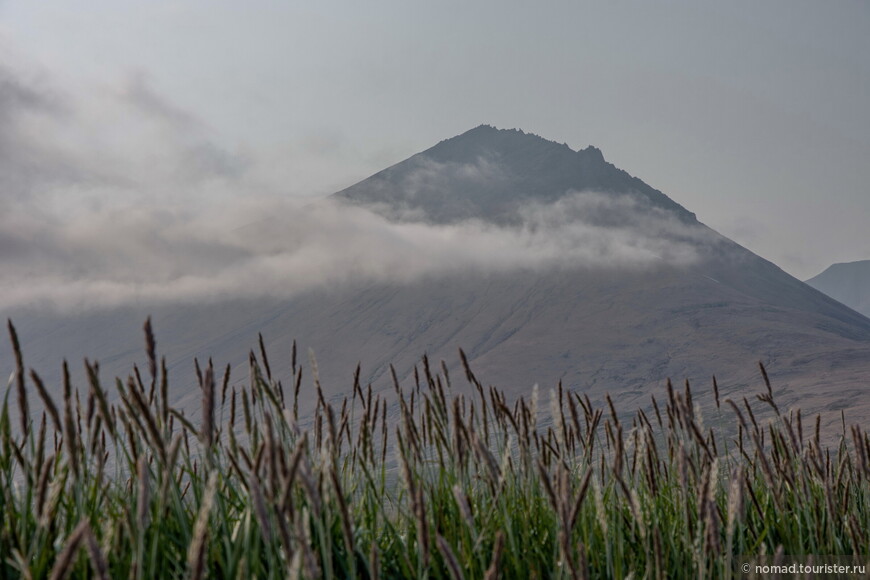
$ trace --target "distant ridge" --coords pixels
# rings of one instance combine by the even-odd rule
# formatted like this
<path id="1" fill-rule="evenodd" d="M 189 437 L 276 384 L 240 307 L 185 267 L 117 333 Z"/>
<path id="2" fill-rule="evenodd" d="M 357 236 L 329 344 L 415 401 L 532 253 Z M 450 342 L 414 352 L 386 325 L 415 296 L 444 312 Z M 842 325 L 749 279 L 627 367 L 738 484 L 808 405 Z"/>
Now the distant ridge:
<path id="1" fill-rule="evenodd" d="M 517 129 L 498 129 L 488 125 L 482 125 L 446 140 L 335 194 L 336 199 L 370 207 L 395 219 L 408 212 L 432 223 L 451 223 L 473 218 L 496 223 L 516 222 L 516 210 L 531 201 L 544 204 L 551 203 L 572 192 L 593 191 L 604 193 L 636 195 L 654 207 L 670 210 L 682 221 L 692 223 L 696 221 L 695 215 L 657 190 L 606 161 L 600 149 L 591 146 L 576 152 L 569 147 Z"/>
<path id="2" fill-rule="evenodd" d="M 870 318 L 870 260 L 863 260 L 854 262 L 833 264 L 820 274 L 805 282 L 811 286 Z"/>

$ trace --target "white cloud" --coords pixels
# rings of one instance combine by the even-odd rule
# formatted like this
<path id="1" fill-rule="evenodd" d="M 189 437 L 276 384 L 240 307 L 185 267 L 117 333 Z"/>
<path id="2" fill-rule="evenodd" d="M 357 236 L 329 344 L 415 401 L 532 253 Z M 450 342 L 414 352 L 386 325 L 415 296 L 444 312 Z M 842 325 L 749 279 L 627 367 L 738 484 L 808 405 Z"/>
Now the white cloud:
<path id="1" fill-rule="evenodd" d="M 425 277 L 460 271 L 489 272 L 517 269 L 536 270 L 555 267 L 616 268 L 646 268 L 661 264 L 686 265 L 698 259 L 698 240 L 708 234 L 699 227 L 687 226 L 665 214 L 652 213 L 635 200 L 587 192 L 575 194 L 550 207 L 527 207 L 523 226 L 497 226 L 474 220 L 451 225 L 432 225 L 421 222 L 394 222 L 363 209 L 323 200 L 306 205 L 267 197 L 243 198 L 216 206 L 193 208 L 183 205 L 156 210 L 131 208 L 123 212 L 94 212 L 81 214 L 74 220 L 48 226 L 39 223 L 4 229 L 4 246 L 12 249 L 1 256 L 0 293 L 5 306 L 28 303 L 46 303 L 62 309 L 89 308 L 133 302 L 204 301 L 231 297 L 288 296 L 324 285 L 334 285 L 352 281 L 405 283 Z M 625 223 L 600 225 L 581 216 L 587 215 L 597 219 L 605 212 L 617 213 Z"/>
<path id="2" fill-rule="evenodd" d="M 500 226 L 473 220 L 443 226 L 408 220 L 391 220 L 366 210 L 323 200 L 303 200 L 276 193 L 268 177 L 257 173 L 257 160 L 226 146 L 197 117 L 161 97 L 140 74 L 105 89 L 85 96 L 62 91 L 44 81 L 24 80 L 21 74 L 0 63 L 0 117 L 6 130 L 0 133 L 0 199 L 5 207 L 0 217 L 0 309 L 33 304 L 68 310 L 94 308 L 140 302 L 195 302 L 234 297 L 286 297 L 322 286 L 354 281 L 402 283 L 455 271 L 497 271 L 559 267 L 640 268 L 662 263 L 687 264 L 697 259 L 699 237 L 708 230 L 687 225 L 637 199 L 589 192 L 573 193 L 554 205 L 525 205 L 516 224 Z M 452 165 L 444 187 L 498 179 L 498 167 L 480 158 L 474 163 Z M 418 177 L 431 188 L 440 166 L 423 163 Z M 413 195 L 413 174 L 407 185 Z"/>

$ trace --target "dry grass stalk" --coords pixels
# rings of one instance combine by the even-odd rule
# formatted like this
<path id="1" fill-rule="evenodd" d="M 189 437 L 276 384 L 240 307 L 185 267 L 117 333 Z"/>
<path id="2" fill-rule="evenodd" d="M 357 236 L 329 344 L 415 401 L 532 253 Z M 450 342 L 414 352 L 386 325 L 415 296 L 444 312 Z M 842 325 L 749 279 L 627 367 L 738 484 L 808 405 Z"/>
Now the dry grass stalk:
<path id="1" fill-rule="evenodd" d="M 202 414 L 203 412 L 202 425 L 200 431 L 200 439 L 203 443 L 207 456 L 210 454 L 214 439 L 214 416 L 215 394 L 215 386 L 212 366 L 209 364 L 205 371 L 201 385 L 202 391 Z"/>
<path id="2" fill-rule="evenodd" d="M 413 502 L 413 507 L 417 522 L 418 539 L 422 555 L 422 563 L 424 568 L 429 566 L 431 548 L 430 543 L 430 535 L 423 492 L 422 488 L 417 487 Z"/>
<path id="3" fill-rule="evenodd" d="M 57 432 L 61 432 L 63 431 L 58 411 L 54 401 L 45 388 L 41 379 L 37 373 L 31 368 L 30 375 L 32 381 L 36 387 L 38 393 L 44 404 L 45 408 L 52 420 L 54 426 Z"/>
<path id="4" fill-rule="evenodd" d="M 334 467 L 330 471 L 330 476 L 339 506 L 339 510 L 343 539 L 345 546 L 346 553 L 350 555 L 354 554 L 353 524 L 350 513 L 339 478 L 338 474 Z"/>
<path id="5" fill-rule="evenodd" d="M 271 542 L 273 535 L 272 526 L 266 506 L 264 497 L 256 475 L 252 474 L 249 478 L 248 489 L 250 490 L 253 501 L 254 514 L 258 522 L 263 539 L 267 544 Z"/>
<path id="6" fill-rule="evenodd" d="M 79 453 L 78 438 L 73 415 L 73 407 L 70 376 L 67 361 L 63 360 L 63 383 L 64 405 L 64 426 L 63 435 L 69 458 L 74 473 L 77 477 L 80 471 L 79 464 Z"/>
<path id="7" fill-rule="evenodd" d="M 92 365 L 86 358 L 85 360 L 85 367 L 89 382 L 90 391 L 96 399 L 97 403 L 97 408 L 104 423 L 108 428 L 114 441 L 117 437 L 117 431 L 115 423 L 112 419 L 111 408 L 106 397 L 106 395 L 99 382 L 98 367 L 96 363 Z"/>
<path id="8" fill-rule="evenodd" d="M 20 414 L 20 424 L 22 436 L 26 438 L 29 432 L 30 424 L 30 417 L 27 394 L 25 387 L 25 371 L 22 354 L 16 329 L 11 320 L 7 320 L 7 325 L 12 345 L 16 368 L 15 369 L 15 379 L 17 398 Z"/>
<path id="9" fill-rule="evenodd" d="M 85 533 L 85 546 L 87 550 L 95 577 L 100 580 L 110 580 L 108 563 L 91 529 L 88 527 Z"/>
<path id="10" fill-rule="evenodd" d="M 372 542 L 371 545 L 369 560 L 369 575 L 372 580 L 379 580 L 381 576 L 380 577 L 379 560 L 379 551 L 376 542 Z"/>
<path id="11" fill-rule="evenodd" d="M 730 554 L 730 548 L 732 545 L 733 537 L 736 526 L 742 517 L 744 509 L 744 469 L 741 464 L 732 475 L 729 489 L 728 500 L 726 538 Z"/>
<path id="12" fill-rule="evenodd" d="M 264 342 L 262 334 L 258 332 L 258 342 L 262 360 L 266 373 L 267 378 L 271 383 L 272 379 L 272 375 L 270 366 Z"/>
<path id="13" fill-rule="evenodd" d="M 313 481 L 308 464 L 304 461 L 300 463 L 300 468 L 298 471 L 298 478 L 302 484 L 310 504 L 314 511 L 315 517 L 320 517 L 323 507 L 321 496 L 318 490 L 318 485 Z"/>
<path id="14" fill-rule="evenodd" d="M 193 530 L 192 540 L 188 547 L 187 560 L 188 568 L 191 580 L 199 580 L 205 576 L 205 554 L 207 545 L 208 527 L 209 518 L 217 488 L 217 474 L 213 473 L 209 478 L 203 498 L 199 508 Z"/>
<path id="15" fill-rule="evenodd" d="M 143 327 L 146 344 L 146 352 L 148 360 L 149 369 L 149 373 L 152 379 L 152 386 L 157 378 L 156 341 L 154 335 L 150 316 L 147 317 Z"/>
<path id="16" fill-rule="evenodd" d="M 457 505 L 469 529 L 474 529 L 474 517 L 467 497 L 458 484 L 455 484 L 452 488 L 452 492 Z"/>
<path id="17" fill-rule="evenodd" d="M 312 545 L 309 528 L 306 523 L 309 519 L 309 515 L 307 509 L 300 513 L 295 522 L 296 534 L 301 546 L 303 556 L 302 559 L 307 579 L 316 579 L 321 577 L 321 573 L 316 556 L 312 548 Z"/>
<path id="18" fill-rule="evenodd" d="M 68 538 L 49 575 L 50 580 L 62 580 L 68 577 L 73 570 L 74 565 L 77 554 L 85 535 L 89 529 L 87 521 L 81 521 Z"/>
<path id="19" fill-rule="evenodd" d="M 438 549 L 446 563 L 451 576 L 453 580 L 464 580 L 464 575 L 457 559 L 453 551 L 448 543 L 443 536 L 439 535 L 437 537 L 437 545 Z"/>
<path id="20" fill-rule="evenodd" d="M 139 458 L 137 473 L 138 481 L 137 508 L 137 522 L 138 528 L 143 534 L 148 525 L 149 505 L 150 500 L 149 471 L 148 465 L 143 456 Z"/>
<path id="21" fill-rule="evenodd" d="M 484 576 L 484 580 L 498 580 L 499 576 L 499 565 L 504 550 L 505 540 L 505 536 L 503 531 L 499 530 L 496 535 L 495 542 L 489 567 L 486 570 Z"/>
<path id="22" fill-rule="evenodd" d="M 41 468 L 37 486 L 36 501 L 36 511 L 40 524 L 44 526 L 47 522 L 45 517 L 46 513 L 46 502 L 49 483 L 54 464 L 55 455 L 51 455 L 43 464 Z"/>
<path id="23" fill-rule="evenodd" d="M 713 385 L 714 397 L 717 410 L 721 408 L 720 404 L 719 389 L 717 380 L 714 374 L 712 378 Z"/>
<path id="24" fill-rule="evenodd" d="M 152 445 L 158 453 L 161 463 L 166 463 L 166 449 L 162 436 L 149 406 L 145 399 L 144 394 L 139 388 L 135 380 L 133 380 L 131 376 L 128 380 L 128 387 L 126 392 L 132 402 L 138 409 L 139 413 L 133 416 L 137 422 L 144 427 L 143 432 L 150 441 Z"/>

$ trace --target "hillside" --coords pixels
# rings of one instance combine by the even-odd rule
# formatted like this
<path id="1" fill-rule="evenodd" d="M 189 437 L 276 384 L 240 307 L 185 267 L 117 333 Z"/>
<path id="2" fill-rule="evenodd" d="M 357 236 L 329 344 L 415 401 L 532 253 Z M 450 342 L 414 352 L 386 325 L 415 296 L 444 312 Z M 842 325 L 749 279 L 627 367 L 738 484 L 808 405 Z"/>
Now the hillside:
<path id="1" fill-rule="evenodd" d="M 484 259 L 467 265 L 390 278 L 348 280 L 291 296 L 154 307 L 145 305 L 70 316 L 31 311 L 14 313 L 30 364 L 56 378 L 60 356 L 100 358 L 105 374 L 126 373 L 132 360 L 143 361 L 141 320 L 153 313 L 159 350 L 167 355 L 171 373 L 182 379 L 192 378 L 193 356 L 236 365 L 235 379 L 245 380 L 247 356 L 261 331 L 271 352 L 276 373 L 286 372 L 292 340 L 298 339 L 302 360 L 310 347 L 317 355 L 322 383 L 329 395 L 346 394 L 357 361 L 362 365 L 361 378 L 381 389 L 389 388 L 388 364 L 394 364 L 401 379 L 409 380 L 422 354 L 444 360 L 459 378 L 457 350 L 462 346 L 480 377 L 512 394 L 527 394 L 535 383 L 547 389 L 559 382 L 599 400 L 609 391 L 623 405 L 645 405 L 667 377 L 706 386 L 715 373 L 726 397 L 752 396 L 760 386 L 756 362 L 764 360 L 775 382 L 781 406 L 800 403 L 805 412 L 845 409 L 854 417 L 870 417 L 870 397 L 866 397 L 870 363 L 870 321 L 700 223 L 690 211 L 610 163 L 594 147 L 576 151 L 533 135 L 483 126 L 439 144 L 336 194 L 331 201 L 370 209 L 397 222 L 448 236 L 476 231 L 492 245 L 509 244 L 508 260 L 494 246 L 492 267 Z M 198 394 L 183 389 L 175 392 L 176 401 L 197 401 Z M 509 259 L 516 251 L 527 258 L 513 262 Z M 483 250 L 468 245 L 467 254 Z"/>
<path id="2" fill-rule="evenodd" d="M 864 260 L 855 262 L 834 264 L 818 275 L 806 281 L 807 284 L 841 302 L 866 316 L 870 317 L 870 260 Z"/>

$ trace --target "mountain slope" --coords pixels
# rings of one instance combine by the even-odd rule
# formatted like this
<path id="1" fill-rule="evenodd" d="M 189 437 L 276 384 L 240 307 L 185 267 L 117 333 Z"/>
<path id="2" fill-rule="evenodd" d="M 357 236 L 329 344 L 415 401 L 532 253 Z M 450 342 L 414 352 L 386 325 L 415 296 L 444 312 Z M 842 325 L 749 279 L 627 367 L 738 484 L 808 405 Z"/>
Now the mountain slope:
<path id="1" fill-rule="evenodd" d="M 518 130 L 501 130 L 482 125 L 420 153 L 334 195 L 337 199 L 366 207 L 396 219 L 415 220 L 431 223 L 453 223 L 471 219 L 511 225 L 523 220 L 522 210 L 529 203 L 552 204 L 575 192 L 594 191 L 615 197 L 630 196 L 642 202 L 641 211 L 663 210 L 684 224 L 701 240 L 693 240 L 702 256 L 700 273 L 712 276 L 737 291 L 778 306 L 819 313 L 857 328 L 855 336 L 863 336 L 869 327 L 867 320 L 806 286 L 777 267 L 701 224 L 693 214 L 657 190 L 605 161 L 601 151 L 593 147 L 578 151 Z M 607 215 L 596 214 L 595 218 L 612 226 L 626 208 L 618 207 Z M 851 337 L 854 331 L 843 326 L 842 332 Z"/>
<path id="2" fill-rule="evenodd" d="M 848 263 L 842 263 L 834 264 L 818 275 L 806 281 L 807 284 L 865 315 L 870 317 L 870 259 Z"/>
<path id="3" fill-rule="evenodd" d="M 456 352 L 462 346 L 481 379 L 515 395 L 528 394 L 535 383 L 549 389 L 558 382 L 599 399 L 608 391 L 627 404 L 646 404 L 667 377 L 706 384 L 715 373 L 724 395 L 738 400 L 758 391 L 757 361 L 764 361 L 775 382 L 782 407 L 798 404 L 808 412 L 849 408 L 850 417 L 870 417 L 867 380 L 870 370 L 870 320 L 800 281 L 698 222 L 693 214 L 648 185 L 606 162 L 597 148 L 575 151 L 532 135 L 482 126 L 431 148 L 334 195 L 334 201 L 371 209 L 393 220 L 454 232 L 458 224 L 471 224 L 482 232 L 501 231 L 504 240 L 562 238 L 581 228 L 580 242 L 594 255 L 598 235 L 614 244 L 604 261 L 561 260 L 496 268 L 464 267 L 395 281 L 355 279 L 282 299 L 275 298 L 156 308 L 140 307 L 66 317 L 35 311 L 16 313 L 29 365 L 56 373 L 61 352 L 73 359 L 84 354 L 100 358 L 107 375 L 125 372 L 133 360 L 143 360 L 139 327 L 146 313 L 153 313 L 160 351 L 167 354 L 172 376 L 190 381 L 193 356 L 235 365 L 234 378 L 245 380 L 247 355 L 261 331 L 273 357 L 272 370 L 285 377 L 292 339 L 299 339 L 302 353 L 311 347 L 318 357 L 321 381 L 328 395 L 347 393 L 356 362 L 362 362 L 362 380 L 388 390 L 390 363 L 402 380 L 410 380 L 421 355 L 446 360 L 455 378 L 460 376 Z M 179 387 L 175 397 L 196 405 L 196 392 Z M 635 252 L 642 259 L 619 261 L 625 252 Z M 314 402 L 311 390 L 303 392 L 303 406 Z M 467 388 L 464 380 L 454 380 L 455 389 Z"/>

